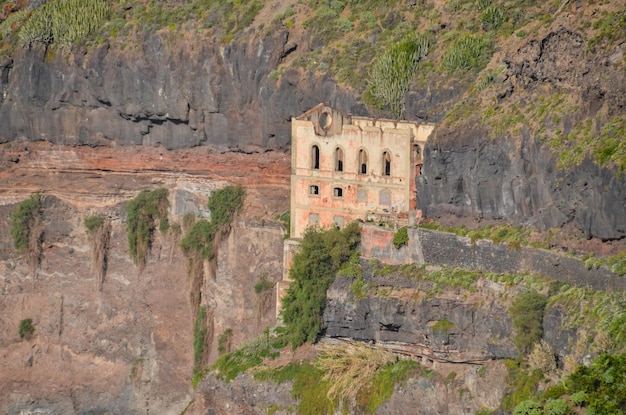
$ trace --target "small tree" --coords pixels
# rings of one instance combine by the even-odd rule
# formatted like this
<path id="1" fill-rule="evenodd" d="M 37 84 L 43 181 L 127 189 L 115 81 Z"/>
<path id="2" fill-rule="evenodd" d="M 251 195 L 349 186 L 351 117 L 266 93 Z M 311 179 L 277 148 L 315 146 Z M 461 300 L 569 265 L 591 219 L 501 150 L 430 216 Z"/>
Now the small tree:
<path id="1" fill-rule="evenodd" d="M 290 278 L 292 282 L 282 302 L 281 314 L 286 325 L 286 331 L 293 348 L 299 346 L 306 341 L 314 342 L 322 327 L 322 313 L 326 299 L 326 292 L 334 280 L 337 273 L 342 264 L 348 261 L 360 241 L 360 231 L 358 222 L 353 222 L 343 229 L 334 228 L 326 231 L 307 230 L 304 235 L 298 252 L 293 259 L 290 271 Z"/>

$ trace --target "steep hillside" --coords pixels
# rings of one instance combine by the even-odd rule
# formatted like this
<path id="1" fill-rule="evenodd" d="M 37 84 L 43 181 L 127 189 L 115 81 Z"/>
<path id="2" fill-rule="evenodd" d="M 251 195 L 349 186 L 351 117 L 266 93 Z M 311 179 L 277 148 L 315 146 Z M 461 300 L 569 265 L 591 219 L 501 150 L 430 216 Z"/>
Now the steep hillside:
<path id="1" fill-rule="evenodd" d="M 265 155 L 263 159 L 237 154 L 216 156 L 191 150 L 168 153 L 158 149 L 119 148 L 97 149 L 54 146 L 46 143 L 13 143 L 10 149 L 3 149 L 0 195 L 0 335 L 1 341 L 0 412 L 9 414 L 30 413 L 62 413 L 179 414 L 192 398 L 191 380 L 194 366 L 194 326 L 196 306 L 194 293 L 204 293 L 201 299 L 206 311 L 203 359 L 209 364 L 217 358 L 220 334 L 230 331 L 228 350 L 276 323 L 272 296 L 266 300 L 252 289 L 262 278 L 271 283 L 281 278 L 283 229 L 275 217 L 288 208 L 288 183 L 283 154 Z M 212 270 L 208 268 L 196 287 L 190 275 L 187 258 L 179 247 L 182 218 L 207 215 L 207 196 L 228 184 L 242 184 L 247 190 L 243 208 L 217 246 Z M 142 190 L 168 189 L 170 230 L 156 230 L 145 264 L 137 266 L 131 258 L 127 233 L 128 205 Z M 37 193 L 43 195 L 39 216 L 40 252 L 33 265 L 30 248 L 18 253 L 12 237 L 14 212 Z M 93 233 L 87 219 L 102 218 L 109 228 L 104 234 Z M 34 331 L 20 329 L 29 318 Z"/>
<path id="2" fill-rule="evenodd" d="M 351 113 L 440 122 L 425 154 L 424 175 L 418 186 L 421 208 L 431 217 L 505 220 L 544 229 L 573 224 L 587 239 L 622 240 L 626 233 L 624 170 L 624 55 L 625 2 L 555 2 L 479 0 L 387 2 L 383 8 L 376 2 L 272 2 L 242 1 L 233 7 L 229 2 L 185 1 L 95 2 L 84 9 L 68 0 L 18 2 L 2 1 L 0 65 L 0 142 L 24 139 L 93 146 L 132 145 L 163 146 L 168 149 L 204 146 L 221 151 L 258 152 L 289 149 L 289 119 L 322 101 Z M 415 60 L 408 67 L 402 61 L 408 52 Z M 73 13 L 93 16 L 88 19 L 73 18 Z M 37 25 L 47 17 L 52 26 Z M 67 10 L 63 16 L 54 14 L 54 10 Z"/>
<path id="3" fill-rule="evenodd" d="M 623 353 L 623 279 L 598 266 L 610 259 L 623 271 L 626 235 L 626 1 L 442 0 L 341 1 L 175 0 L 0 0 L 0 411 L 4 413 L 167 413 L 283 413 L 310 403 L 309 413 L 341 411 L 338 397 L 329 402 L 320 368 L 311 364 L 326 346 L 281 351 L 277 362 L 262 359 L 276 353 L 267 328 L 276 324 L 274 283 L 282 278 L 283 224 L 276 218 L 289 208 L 290 119 L 323 102 L 351 114 L 437 123 L 425 149 L 422 175 L 417 180 L 418 203 L 432 227 L 459 225 L 467 239 L 425 237 L 435 260 L 424 268 L 394 268 L 367 263 L 361 276 L 340 279 L 330 288 L 323 329 L 327 335 L 377 343 L 420 360 L 427 368 L 385 354 L 378 381 L 348 399 L 356 412 L 402 413 L 418 406 L 426 413 L 511 411 L 515 403 L 541 395 L 546 387 L 606 351 Z M 532 342 L 516 343 L 512 300 L 527 292 L 546 310 L 539 325 L 548 344 L 541 376 L 525 370 Z M 440 254 L 462 262 L 485 246 L 478 236 L 485 226 L 506 222 L 525 227 L 491 228 L 513 233 L 509 248 L 495 247 L 480 261 L 537 272 L 535 276 L 469 269 L 457 263 L 440 266 Z M 243 185 L 246 195 L 242 210 L 226 224 L 212 224 L 208 198 L 227 185 Z M 266 372 L 241 374 L 228 384 L 223 373 L 213 372 L 200 382 L 217 357 L 242 346 Z M 168 202 L 140 214 L 127 209 L 143 191 L 166 189 Z M 129 222 L 163 216 L 134 230 L 151 236 L 139 250 L 129 241 Z M 531 245 L 581 256 L 563 259 L 553 253 L 532 254 Z M 571 286 L 542 279 L 566 274 Z M 186 246 L 179 243 L 192 228 L 198 231 Z M 567 391 L 557 390 L 548 395 L 559 399 Z M 570 406 L 591 404 L 566 398 Z"/>

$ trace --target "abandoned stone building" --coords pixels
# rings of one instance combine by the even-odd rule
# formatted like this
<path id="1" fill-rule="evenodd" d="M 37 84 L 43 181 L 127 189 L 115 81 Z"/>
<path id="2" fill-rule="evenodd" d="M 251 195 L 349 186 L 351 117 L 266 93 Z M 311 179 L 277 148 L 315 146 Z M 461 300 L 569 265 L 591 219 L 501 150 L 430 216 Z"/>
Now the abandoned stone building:
<path id="1" fill-rule="evenodd" d="M 414 222 L 418 214 L 416 207 L 415 177 L 420 174 L 424 145 L 434 126 L 406 121 L 380 120 L 349 115 L 320 103 L 292 121 L 291 204 L 291 238 L 301 238 L 307 227 L 329 228 L 334 225 L 341 226 L 355 220 L 382 222 L 396 226 L 403 226 Z"/>
<path id="2" fill-rule="evenodd" d="M 300 116 L 292 119 L 291 204 L 291 220 L 290 239 L 285 240 L 283 264 L 283 279 L 277 283 L 276 315 L 279 321 L 282 300 L 290 284 L 289 269 L 300 240 L 308 227 L 328 228 L 335 225 L 340 227 L 355 220 L 372 221 L 397 227 L 415 223 L 418 217 L 415 177 L 421 175 L 422 157 L 425 144 L 435 125 L 405 121 L 383 120 L 349 115 L 323 104 L 319 104 Z"/>
<path id="3" fill-rule="evenodd" d="M 300 116 L 292 119 L 291 204 L 291 220 L 290 239 L 284 240 L 283 277 L 277 284 L 276 316 L 279 322 L 282 300 L 290 284 L 289 269 L 300 240 L 308 227 L 328 228 L 332 226 L 341 226 L 355 220 L 382 222 L 396 227 L 415 223 L 418 217 L 415 178 L 421 174 L 422 156 L 425 144 L 435 125 L 405 121 L 383 120 L 349 115 L 323 104 L 319 104 Z"/>

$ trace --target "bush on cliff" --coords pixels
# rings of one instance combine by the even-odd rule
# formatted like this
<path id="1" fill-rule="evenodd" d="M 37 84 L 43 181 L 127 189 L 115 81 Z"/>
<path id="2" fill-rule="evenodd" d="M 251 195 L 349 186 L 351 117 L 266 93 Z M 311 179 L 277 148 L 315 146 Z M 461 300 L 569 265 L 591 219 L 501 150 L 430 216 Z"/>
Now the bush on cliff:
<path id="1" fill-rule="evenodd" d="M 30 198 L 25 200 L 18 205 L 17 209 L 12 212 L 10 222 L 10 232 L 15 248 L 18 252 L 22 253 L 29 249 L 34 242 L 32 238 L 37 239 L 36 235 L 34 235 L 34 228 L 36 224 L 40 219 L 42 203 L 42 196 L 39 194 L 33 194 Z"/>
<path id="2" fill-rule="evenodd" d="M 408 231 L 407 227 L 402 227 L 394 234 L 393 241 L 394 246 L 398 249 L 403 246 L 408 245 L 409 240 Z"/>
<path id="3" fill-rule="evenodd" d="M 145 190 L 138 194 L 126 207 L 127 217 L 126 227 L 129 247 L 129 253 L 135 264 L 143 267 L 148 253 L 151 247 L 153 235 L 156 225 L 157 220 L 162 221 L 167 218 L 167 211 L 169 206 L 168 195 L 168 190 L 163 188 L 152 191 Z"/>
<path id="4" fill-rule="evenodd" d="M 322 314 L 326 298 L 326 292 L 334 280 L 335 276 L 343 263 L 349 260 L 360 241 L 360 232 L 358 223 L 354 222 L 340 230 L 336 228 L 325 231 L 310 229 L 306 231 L 299 248 L 299 252 L 294 256 L 290 271 L 290 278 L 292 282 L 282 303 L 282 315 L 289 341 L 294 348 L 307 341 L 314 342 L 322 327 Z"/>
<path id="5" fill-rule="evenodd" d="M 108 18 L 110 7 L 108 2 L 104 0 L 50 0 L 41 7 L 35 9 L 31 12 L 30 16 L 23 24 L 19 33 L 20 42 L 24 45 L 29 45 L 34 42 L 47 43 L 54 43 L 69 51 L 72 44 L 80 41 L 100 28 Z"/>
<path id="6" fill-rule="evenodd" d="M 543 334 L 543 321 L 544 311 L 547 304 L 547 297 L 534 291 L 528 291 L 517 296 L 509 310 L 512 319 L 513 327 L 515 332 L 514 343 L 517 348 L 520 352 L 525 354 L 530 352 L 535 343 L 539 342 Z"/>
<path id="7" fill-rule="evenodd" d="M 10 233 L 16 250 L 21 254 L 26 254 L 32 273 L 34 276 L 39 265 L 42 253 L 43 223 L 41 216 L 43 199 L 40 194 L 33 194 L 30 198 L 25 200 L 18 205 L 17 209 L 12 212 L 10 220 Z"/>
<path id="8" fill-rule="evenodd" d="M 180 244 L 183 251 L 187 257 L 198 257 L 202 259 L 212 259 L 214 254 L 212 245 L 216 233 L 224 226 L 230 224 L 234 215 L 241 210 L 245 196 L 245 189 L 240 186 L 227 186 L 223 188 L 215 191 L 210 195 L 207 206 L 211 213 L 211 221 L 203 219 L 192 224 L 188 223 L 186 227 L 189 229 L 186 233 Z M 192 222 L 188 219 L 184 219 L 184 222 Z"/>
<path id="9" fill-rule="evenodd" d="M 32 319 L 31 318 L 27 318 L 20 321 L 18 332 L 19 332 L 20 338 L 28 340 L 32 337 L 35 331 L 35 330 Z"/>
<path id="10" fill-rule="evenodd" d="M 429 45 L 429 39 L 421 34 L 409 38 L 387 49 L 375 62 L 370 72 L 368 90 L 379 108 L 389 110 L 397 119 L 402 119 L 404 115 L 406 94 L 418 68 L 420 62 L 428 55 Z"/>

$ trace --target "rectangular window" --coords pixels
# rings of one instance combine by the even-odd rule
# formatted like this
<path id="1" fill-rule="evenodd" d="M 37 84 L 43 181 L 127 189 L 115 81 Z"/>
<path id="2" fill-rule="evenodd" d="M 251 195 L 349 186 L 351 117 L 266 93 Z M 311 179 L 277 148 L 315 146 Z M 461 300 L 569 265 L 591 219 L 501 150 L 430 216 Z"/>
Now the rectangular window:
<path id="1" fill-rule="evenodd" d="M 380 191 L 379 196 L 379 204 L 382 206 L 387 206 L 391 205 L 391 193 L 388 189 L 384 189 Z"/>
<path id="2" fill-rule="evenodd" d="M 317 185 L 310 185 L 309 187 L 309 191 L 310 195 L 319 195 L 319 186 Z"/>
<path id="3" fill-rule="evenodd" d="M 342 216 L 334 216 L 333 219 L 333 223 L 339 228 L 343 228 L 344 224 L 344 217 Z"/>
<path id="4" fill-rule="evenodd" d="M 357 202 L 361 202 L 364 203 L 368 201 L 368 194 L 367 190 L 363 188 L 359 188 L 357 191 Z"/>
<path id="5" fill-rule="evenodd" d="M 336 197 L 340 198 L 343 197 L 343 188 L 339 187 L 335 187 L 333 190 L 333 196 Z"/>
<path id="6" fill-rule="evenodd" d="M 308 217 L 308 225 L 311 226 L 318 226 L 319 224 L 320 219 L 319 214 L 315 213 L 310 213 Z"/>

